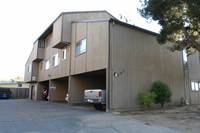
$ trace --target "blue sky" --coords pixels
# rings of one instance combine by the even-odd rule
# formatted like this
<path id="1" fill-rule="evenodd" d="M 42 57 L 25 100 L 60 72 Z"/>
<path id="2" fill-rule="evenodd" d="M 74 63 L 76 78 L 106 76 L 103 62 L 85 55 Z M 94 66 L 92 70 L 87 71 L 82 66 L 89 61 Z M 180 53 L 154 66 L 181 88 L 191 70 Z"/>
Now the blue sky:
<path id="1" fill-rule="evenodd" d="M 40 36 L 43 32 L 61 12 L 74 11 L 79 11 L 102 10 L 106 10 L 117 18 L 121 15 L 126 17 L 130 21 L 129 23 L 155 32 L 159 32 L 159 26 L 154 22 L 148 24 L 145 19 L 141 17 L 137 11 L 137 7 L 141 7 L 140 6 L 139 0 L 5 0 L 0 1 L 0 18 L 1 16 L 0 25 L 0 78 L 9 78 L 7 79 L 15 78 L 18 76 L 24 76 L 25 64 L 32 49 L 34 41 Z"/>

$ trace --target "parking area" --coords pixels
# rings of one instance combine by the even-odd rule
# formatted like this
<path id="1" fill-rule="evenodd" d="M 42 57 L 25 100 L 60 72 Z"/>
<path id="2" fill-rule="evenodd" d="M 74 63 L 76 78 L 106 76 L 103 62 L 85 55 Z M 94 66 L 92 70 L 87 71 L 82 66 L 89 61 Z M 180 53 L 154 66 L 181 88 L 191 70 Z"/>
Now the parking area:
<path id="1" fill-rule="evenodd" d="M 126 117 L 116 115 L 112 113 L 108 113 L 96 110 L 91 107 L 75 106 L 69 106 L 63 103 L 56 103 L 45 101 L 18 100 L 0 100 L 0 133 L 148 133 L 182 133 L 182 132 L 159 126 L 149 125 L 135 121 L 132 119 L 124 118 Z"/>

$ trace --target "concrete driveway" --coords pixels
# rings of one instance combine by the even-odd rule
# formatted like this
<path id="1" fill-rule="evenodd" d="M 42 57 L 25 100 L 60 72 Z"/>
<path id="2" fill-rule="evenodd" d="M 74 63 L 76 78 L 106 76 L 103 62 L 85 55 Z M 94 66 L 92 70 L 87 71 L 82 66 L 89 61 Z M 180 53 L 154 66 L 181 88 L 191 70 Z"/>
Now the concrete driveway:
<path id="1" fill-rule="evenodd" d="M 140 123 L 136 121 L 127 119 L 122 116 L 119 116 L 112 113 L 108 113 L 97 111 L 92 108 L 81 107 L 75 106 L 69 106 L 65 104 L 58 103 L 54 103 L 42 101 L 20 100 L 0 100 L 0 133 L 182 133 L 182 132 L 163 127 L 150 125 L 146 125 L 145 123 Z"/>

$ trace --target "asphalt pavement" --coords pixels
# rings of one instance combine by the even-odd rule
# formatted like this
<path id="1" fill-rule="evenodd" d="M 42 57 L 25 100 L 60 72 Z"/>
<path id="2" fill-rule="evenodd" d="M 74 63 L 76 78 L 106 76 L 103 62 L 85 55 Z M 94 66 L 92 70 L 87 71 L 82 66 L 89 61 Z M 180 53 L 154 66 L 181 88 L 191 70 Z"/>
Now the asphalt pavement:
<path id="1" fill-rule="evenodd" d="M 63 103 L 56 103 L 45 101 L 20 100 L 4 100 L 0 99 L 0 133 L 182 133 L 184 132 L 174 130 L 160 126 L 150 125 L 125 118 L 121 116 L 112 113 L 108 113 L 101 111 L 97 111 L 91 107 L 75 106 L 69 106 Z"/>

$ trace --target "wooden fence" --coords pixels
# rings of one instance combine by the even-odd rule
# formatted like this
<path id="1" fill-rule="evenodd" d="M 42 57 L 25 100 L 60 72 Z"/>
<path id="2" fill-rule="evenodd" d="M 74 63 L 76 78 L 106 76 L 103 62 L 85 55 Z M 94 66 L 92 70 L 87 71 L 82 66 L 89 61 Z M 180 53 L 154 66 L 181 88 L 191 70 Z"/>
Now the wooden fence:
<path id="1" fill-rule="evenodd" d="M 6 89 L 10 89 L 12 93 L 11 98 L 14 99 L 28 99 L 29 97 L 29 88 L 8 88 Z M 4 87 L 0 87 L 1 88 L 6 88 Z"/>

